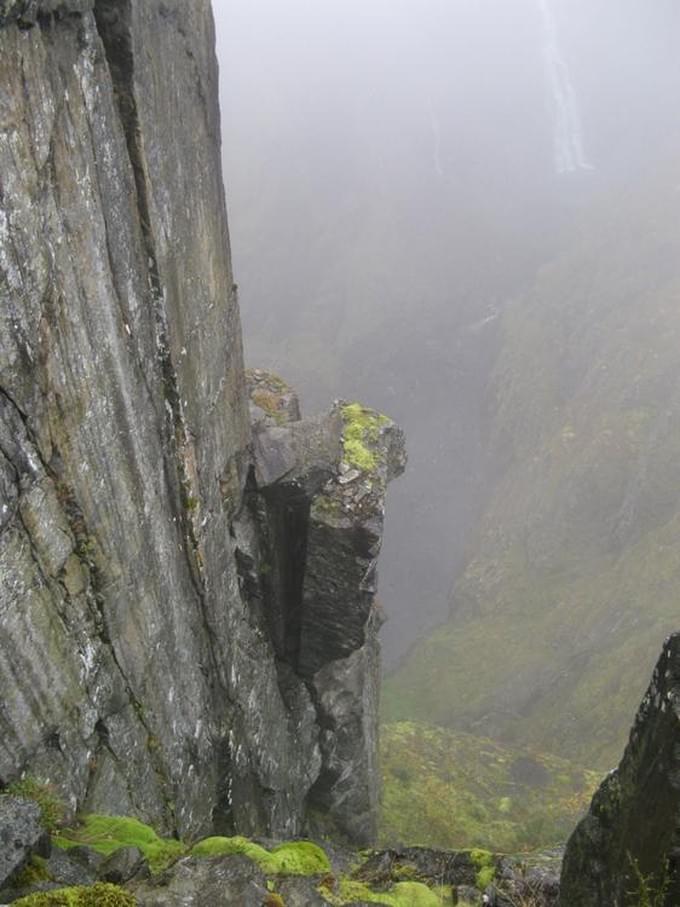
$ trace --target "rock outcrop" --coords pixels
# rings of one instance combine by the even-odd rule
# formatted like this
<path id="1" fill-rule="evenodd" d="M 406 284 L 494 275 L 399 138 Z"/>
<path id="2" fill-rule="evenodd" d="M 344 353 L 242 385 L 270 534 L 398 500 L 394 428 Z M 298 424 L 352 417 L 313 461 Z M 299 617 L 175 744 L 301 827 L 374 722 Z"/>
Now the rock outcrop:
<path id="1" fill-rule="evenodd" d="M 269 414 L 264 419 L 255 415 L 253 485 L 257 489 L 251 514 L 265 545 L 259 549 L 259 563 L 245 544 L 237 551 L 249 571 L 244 583 L 268 616 L 270 633 L 285 676 L 305 678 L 320 728 L 320 770 L 308 801 L 323 829 L 344 835 L 351 840 L 368 842 L 375 838 L 378 801 L 378 738 L 379 652 L 377 633 L 382 621 L 375 601 L 376 567 L 382 535 L 386 483 L 404 470 L 405 460 L 403 434 L 389 419 L 358 404 L 337 403 L 325 417 L 300 421 L 298 404 L 290 389 L 277 379 L 269 379 L 269 390 L 263 391 L 264 374 L 258 371 L 251 376 L 251 404 Z"/>
<path id="2" fill-rule="evenodd" d="M 282 420 L 257 406 L 253 461 L 236 289 L 233 283 L 221 173 L 213 24 L 208 0 L 1 0 L 0 10 L 0 556 L 0 783 L 28 772 L 56 783 L 72 808 L 139 816 L 162 830 L 194 836 L 214 830 L 295 835 L 307 824 L 310 805 L 348 834 L 366 841 L 374 828 L 377 653 L 374 587 L 385 481 L 403 466 L 400 433 L 377 415 L 348 442 L 358 464 L 346 452 L 347 413 L 338 405 L 327 419 L 303 423 L 289 406 Z"/>
<path id="3" fill-rule="evenodd" d="M 590 810 L 574 832 L 567 845 L 561 880 L 561 904 L 565 907 L 626 907 L 647 902 L 672 907 L 680 902 L 680 656 L 680 633 L 667 638 L 650 685 L 638 712 L 628 744 L 618 769 L 608 776 L 594 796 Z M 665 899 L 660 893 L 665 888 Z"/>

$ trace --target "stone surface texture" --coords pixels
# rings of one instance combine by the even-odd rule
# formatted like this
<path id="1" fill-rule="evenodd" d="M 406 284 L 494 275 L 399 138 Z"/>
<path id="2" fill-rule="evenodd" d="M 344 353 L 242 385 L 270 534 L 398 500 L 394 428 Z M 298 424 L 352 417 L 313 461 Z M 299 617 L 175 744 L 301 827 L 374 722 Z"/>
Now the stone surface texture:
<path id="1" fill-rule="evenodd" d="M 40 810 L 36 804 L 19 798 L 6 796 L 0 798 L 0 889 L 4 886 L 14 873 L 21 869 L 33 854 L 46 856 L 50 850 L 49 838 L 40 821 Z"/>
<path id="2" fill-rule="evenodd" d="M 627 907 L 645 902 L 668 907 L 680 903 L 680 634 L 674 634 L 666 640 L 650 685 L 637 714 L 628 745 L 617 770 L 609 774 L 594 796 L 589 812 L 574 832 L 566 847 L 561 880 L 561 907 Z M 643 881 L 649 890 L 649 899 L 645 901 L 641 889 Z M 665 900 L 658 893 L 665 883 L 667 887 Z"/>
<path id="3" fill-rule="evenodd" d="M 268 894 L 265 876 L 250 859 L 239 855 L 208 858 L 187 858 L 178 862 L 160 877 L 132 888 L 139 907 L 234 907 L 262 907 Z"/>
<path id="4" fill-rule="evenodd" d="M 366 841 L 375 833 L 378 657 L 374 592 L 386 480 L 403 468 L 403 438 L 387 419 L 371 440 L 376 468 L 360 472 L 344 463 L 342 407 L 320 420 L 301 421 L 295 394 L 269 373 L 251 373 L 248 400 L 222 184 L 213 23 L 209 0 L 71 0 L 44 2 L 0 0 L 0 459 L 0 783 L 26 772 L 55 784 L 73 809 L 138 816 L 163 831 L 195 836 L 215 830 L 286 837 L 303 831 L 310 805 L 351 836 Z"/>

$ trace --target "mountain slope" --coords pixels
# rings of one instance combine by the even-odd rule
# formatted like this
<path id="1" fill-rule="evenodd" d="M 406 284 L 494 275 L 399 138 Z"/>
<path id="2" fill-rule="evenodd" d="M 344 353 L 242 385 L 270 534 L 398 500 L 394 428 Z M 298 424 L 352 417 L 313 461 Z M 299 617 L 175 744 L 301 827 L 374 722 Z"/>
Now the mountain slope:
<path id="1" fill-rule="evenodd" d="M 614 204 L 607 198 L 589 216 L 568 252 L 541 271 L 532 292 L 505 311 L 503 346 L 489 395 L 494 427 L 493 447 L 507 465 L 482 520 L 464 575 L 453 590 L 450 621 L 415 648 L 388 681 L 384 710 L 389 721 L 415 716 L 509 741 L 520 741 L 603 768 L 609 767 L 618 753 L 662 638 L 677 625 L 680 580 L 680 388 L 677 378 L 680 362 L 680 199 L 677 168 L 655 171 L 642 186 Z"/>
<path id="2" fill-rule="evenodd" d="M 381 821 L 381 837 L 386 846 L 403 840 L 413 844 L 449 849 L 479 847 L 505 852 L 523 851 L 547 847 L 564 841 L 586 809 L 599 776 L 563 759 L 529 750 L 502 746 L 488 739 L 413 722 L 401 722 L 383 726 L 381 733 L 383 780 L 383 801 Z"/>

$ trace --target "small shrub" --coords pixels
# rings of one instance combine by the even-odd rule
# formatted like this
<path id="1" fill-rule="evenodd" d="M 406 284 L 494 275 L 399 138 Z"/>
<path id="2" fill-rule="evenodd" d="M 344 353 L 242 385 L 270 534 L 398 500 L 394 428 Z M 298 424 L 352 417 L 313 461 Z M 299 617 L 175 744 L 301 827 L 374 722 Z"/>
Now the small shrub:
<path id="1" fill-rule="evenodd" d="M 478 849 L 473 849 L 470 853 L 470 857 L 476 869 L 476 885 L 479 890 L 483 892 L 493 881 L 495 877 L 495 864 L 493 856 L 489 851 Z"/>
<path id="2" fill-rule="evenodd" d="M 632 872 L 635 887 L 627 893 L 635 899 L 635 907 L 664 907 L 670 883 L 668 871 L 668 861 L 664 858 L 664 869 L 658 884 L 654 884 L 654 877 L 650 875 L 643 875 L 637 860 L 629 852 L 628 859 Z"/>

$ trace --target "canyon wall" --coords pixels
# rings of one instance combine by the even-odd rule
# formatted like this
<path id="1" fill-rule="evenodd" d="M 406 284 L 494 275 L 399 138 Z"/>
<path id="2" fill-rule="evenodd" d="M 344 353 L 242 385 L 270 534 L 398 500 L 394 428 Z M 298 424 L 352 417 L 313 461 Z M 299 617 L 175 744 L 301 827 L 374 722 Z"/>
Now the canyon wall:
<path id="1" fill-rule="evenodd" d="M 275 411 L 284 390 L 267 385 L 278 421 L 265 412 L 255 432 L 265 450 L 267 436 L 323 434 L 324 444 L 294 451 L 281 469 L 258 485 L 222 183 L 213 24 L 209 0 L 72 0 L 0 3 L 0 426 L 0 782 L 7 783 L 26 772 L 54 782 L 74 809 L 137 815 L 165 830 L 193 836 L 215 830 L 288 836 L 305 830 L 310 812 L 357 841 L 371 839 L 375 830 L 378 659 L 373 577 L 381 536 L 385 482 L 403 467 L 403 438 L 389 419 L 364 432 L 371 468 L 349 469 L 344 442 L 348 421 L 336 405 L 321 428 L 295 420 L 286 427 Z M 338 580 L 317 573 L 336 566 L 333 531 L 326 538 L 307 512 L 326 485 L 370 489 L 370 513 L 328 506 L 323 519 L 344 526 L 346 574 Z M 341 627 L 352 593 L 357 601 L 349 639 L 324 649 L 328 635 L 316 633 L 318 608 Z M 298 488 L 289 520 L 287 475 L 314 472 L 313 488 Z M 337 485 L 342 472 L 357 472 L 345 485 Z M 315 567 L 307 570 L 308 536 Z"/>

